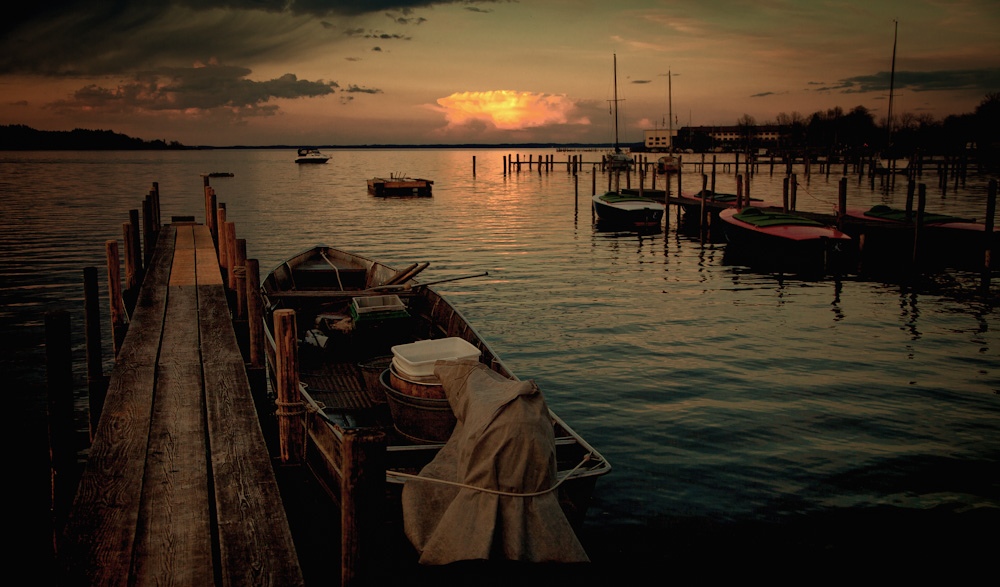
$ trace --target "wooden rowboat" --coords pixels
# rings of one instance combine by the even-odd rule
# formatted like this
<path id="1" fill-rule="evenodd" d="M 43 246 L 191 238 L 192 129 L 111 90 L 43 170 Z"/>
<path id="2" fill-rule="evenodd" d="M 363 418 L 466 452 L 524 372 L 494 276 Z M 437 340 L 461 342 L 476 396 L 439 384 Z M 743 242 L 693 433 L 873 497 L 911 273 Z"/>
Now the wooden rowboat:
<path id="1" fill-rule="evenodd" d="M 728 243 L 727 254 L 731 249 L 745 258 L 772 265 L 807 271 L 824 270 L 850 260 L 854 253 L 853 242 L 850 236 L 833 227 L 797 214 L 752 207 L 740 209 L 732 207 L 721 211 L 718 216 L 723 223 Z"/>
<path id="2" fill-rule="evenodd" d="M 367 182 L 369 194 L 378 197 L 403 196 L 418 197 L 430 197 L 432 194 L 433 181 L 428 179 L 404 177 L 393 174 L 390 178 L 382 178 L 378 177 L 370 179 Z"/>
<path id="3" fill-rule="evenodd" d="M 421 340 L 460 338 L 479 350 L 479 361 L 498 374 L 513 381 L 518 379 L 459 311 L 433 289 L 412 279 L 427 264 L 415 264 L 400 271 L 364 257 L 328 247 L 315 247 L 290 258 L 267 275 L 261 287 L 265 310 L 268 365 L 272 375 L 277 372 L 273 313 L 281 309 L 294 309 L 299 341 L 298 369 L 303 398 L 314 412 L 307 421 L 306 461 L 321 482 L 336 496 L 339 485 L 336 472 L 339 466 L 330 446 L 350 432 L 377 433 L 385 440 L 376 460 L 384 460 L 384 483 L 388 497 L 398 501 L 403 482 L 396 473 L 415 474 L 439 452 L 448 436 L 428 434 L 403 426 L 392 400 L 390 381 L 390 346 Z M 560 505 L 573 526 L 582 522 L 597 478 L 611 471 L 606 459 L 550 410 L 556 446 L 557 479 L 565 479 L 558 488 Z"/>
<path id="4" fill-rule="evenodd" d="M 612 191 L 593 196 L 593 205 L 595 214 L 599 222 L 611 225 L 619 225 L 647 229 L 660 227 L 664 211 L 664 205 L 649 198 Z"/>

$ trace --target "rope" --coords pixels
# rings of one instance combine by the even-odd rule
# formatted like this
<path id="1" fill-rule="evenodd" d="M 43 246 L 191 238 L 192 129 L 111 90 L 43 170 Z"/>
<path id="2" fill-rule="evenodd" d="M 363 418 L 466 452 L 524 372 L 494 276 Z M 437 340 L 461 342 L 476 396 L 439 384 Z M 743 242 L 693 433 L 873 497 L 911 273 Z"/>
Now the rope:
<path id="1" fill-rule="evenodd" d="M 282 409 L 276 412 L 276 416 L 283 417 L 298 416 L 307 413 L 304 402 L 284 402 L 277 400 L 273 403 L 280 408 L 293 407 L 297 407 L 297 410 L 286 410 Z"/>
<path id="2" fill-rule="evenodd" d="M 345 291 L 343 286 L 340 278 L 339 269 L 325 254 L 321 252 L 320 254 L 325 261 L 333 268 L 341 291 Z"/>
<path id="3" fill-rule="evenodd" d="M 387 477 L 411 479 L 452 486 L 500 496 L 528 498 L 526 497 L 538 497 L 552 492 L 559 488 L 564 482 L 570 478 L 582 467 L 591 460 L 592 453 L 587 453 L 578 465 L 574 468 L 560 480 L 548 489 L 540 491 L 527 493 L 510 492 L 479 487 L 448 480 L 432 478 L 396 471 L 387 471 Z"/>

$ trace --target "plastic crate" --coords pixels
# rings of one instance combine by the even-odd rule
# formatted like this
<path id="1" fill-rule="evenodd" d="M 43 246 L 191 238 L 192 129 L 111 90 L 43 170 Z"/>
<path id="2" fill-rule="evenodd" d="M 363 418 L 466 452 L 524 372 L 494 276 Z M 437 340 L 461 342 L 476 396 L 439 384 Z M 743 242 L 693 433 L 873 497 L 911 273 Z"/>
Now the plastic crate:
<path id="1" fill-rule="evenodd" d="M 434 364 L 437 360 L 449 360 L 476 359 L 481 355 L 481 351 L 470 343 L 459 337 L 426 340 L 390 347 L 395 358 L 394 365 L 405 375 L 420 377 L 433 376 Z"/>

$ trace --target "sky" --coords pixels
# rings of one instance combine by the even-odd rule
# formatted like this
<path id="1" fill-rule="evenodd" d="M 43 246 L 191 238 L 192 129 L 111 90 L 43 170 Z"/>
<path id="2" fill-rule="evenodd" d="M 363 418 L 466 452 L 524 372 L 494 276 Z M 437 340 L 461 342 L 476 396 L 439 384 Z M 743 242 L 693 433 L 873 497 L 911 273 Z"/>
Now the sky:
<path id="1" fill-rule="evenodd" d="M 51 0 L 8 7 L 0 28 L 0 125 L 21 124 L 42 130 L 103 129 L 145 139 L 209 146 L 556 143 L 614 141 L 612 107 L 617 84 L 620 141 L 639 142 L 645 129 L 701 125 L 731 125 L 746 114 L 760 124 L 775 121 L 780 114 L 808 116 L 817 111 L 864 106 L 879 120 L 886 116 L 891 78 L 894 114 L 945 116 L 972 112 L 988 93 L 1000 92 L 1000 3 L 996 0 L 602 0 Z"/>

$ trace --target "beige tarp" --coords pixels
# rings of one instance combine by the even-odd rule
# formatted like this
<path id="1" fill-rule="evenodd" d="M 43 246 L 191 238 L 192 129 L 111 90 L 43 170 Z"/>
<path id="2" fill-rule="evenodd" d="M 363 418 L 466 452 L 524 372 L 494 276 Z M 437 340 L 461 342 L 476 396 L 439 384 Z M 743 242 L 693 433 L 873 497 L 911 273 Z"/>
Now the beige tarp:
<path id="1" fill-rule="evenodd" d="M 456 481 L 471 486 L 521 494 L 543 491 L 552 487 L 556 479 L 556 460 L 553 428 L 544 399 L 534 381 L 511 381 L 496 374 L 477 361 L 437 361 L 434 373 L 440 378 L 458 423 L 451 437 L 432 462 L 425 466 L 419 476 Z M 536 497 L 514 497 L 412 479 L 406 483 L 402 493 L 404 525 L 408 537 L 421 554 L 420 564 L 447 564 L 455 561 L 497 558 L 536 562 L 585 562 L 589 559 L 559 505 L 555 490 Z"/>

